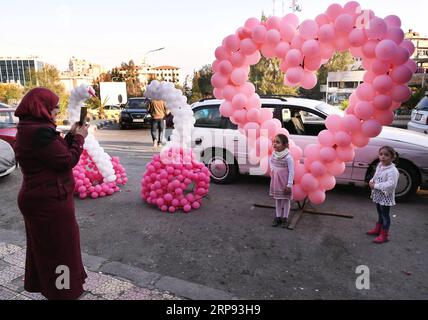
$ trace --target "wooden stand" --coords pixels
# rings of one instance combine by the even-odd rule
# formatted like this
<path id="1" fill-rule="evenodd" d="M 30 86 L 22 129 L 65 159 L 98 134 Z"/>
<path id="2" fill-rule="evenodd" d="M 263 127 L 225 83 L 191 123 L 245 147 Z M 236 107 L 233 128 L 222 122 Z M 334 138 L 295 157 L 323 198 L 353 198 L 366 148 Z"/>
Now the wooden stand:
<path id="1" fill-rule="evenodd" d="M 307 198 L 303 202 L 297 201 L 298 208 L 291 209 L 291 211 L 296 211 L 292 215 L 287 228 L 291 230 L 294 230 L 303 213 L 308 213 L 312 214 L 332 216 L 344 218 L 353 219 L 353 215 L 344 213 L 326 212 L 318 211 L 314 208 L 312 206 L 309 202 Z M 267 208 L 271 208 L 275 209 L 275 206 L 258 204 L 254 204 L 255 207 Z"/>

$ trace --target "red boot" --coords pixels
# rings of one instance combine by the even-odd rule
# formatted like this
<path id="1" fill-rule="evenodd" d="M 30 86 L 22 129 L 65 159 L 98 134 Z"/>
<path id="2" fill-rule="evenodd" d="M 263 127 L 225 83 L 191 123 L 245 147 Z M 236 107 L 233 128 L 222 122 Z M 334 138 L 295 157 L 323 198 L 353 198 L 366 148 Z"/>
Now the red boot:
<path id="1" fill-rule="evenodd" d="M 367 232 L 366 234 L 369 235 L 373 236 L 374 235 L 378 236 L 380 234 L 381 228 L 382 225 L 380 223 L 376 223 L 376 224 L 375 228 Z"/>
<path id="2" fill-rule="evenodd" d="M 381 244 L 385 242 L 389 241 L 388 236 L 388 230 L 382 229 L 379 236 L 375 238 L 373 242 L 378 243 L 376 244 Z"/>

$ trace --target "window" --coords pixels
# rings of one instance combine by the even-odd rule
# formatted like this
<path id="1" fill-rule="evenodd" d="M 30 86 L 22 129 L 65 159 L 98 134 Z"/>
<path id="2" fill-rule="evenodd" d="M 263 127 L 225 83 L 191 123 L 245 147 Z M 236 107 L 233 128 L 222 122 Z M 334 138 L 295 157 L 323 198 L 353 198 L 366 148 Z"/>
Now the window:
<path id="1" fill-rule="evenodd" d="M 148 104 L 148 100 L 144 99 L 136 99 L 132 100 L 129 100 L 126 106 L 127 109 L 146 109 Z"/>
<path id="2" fill-rule="evenodd" d="M 18 123 L 19 119 L 12 114 L 14 113 L 7 111 L 2 111 L 4 112 L 0 112 L 0 128 L 2 128 L 14 126 L 14 124 Z"/>
<path id="3" fill-rule="evenodd" d="M 427 96 L 425 97 L 420 101 L 416 107 L 416 110 L 421 111 L 428 111 L 428 98 Z"/>
<path id="4" fill-rule="evenodd" d="M 219 109 L 219 108 L 218 104 L 217 106 L 206 106 L 199 108 L 198 109 L 194 111 L 194 117 L 196 121 L 195 124 L 196 127 L 201 127 L 220 128 L 221 124 L 221 117 Z"/>
<path id="5" fill-rule="evenodd" d="M 307 109 L 290 106 L 282 109 L 282 119 L 283 127 L 288 130 L 290 134 L 297 135 L 303 135 L 316 136 L 320 132 L 325 129 L 324 118 L 322 115 Z"/>

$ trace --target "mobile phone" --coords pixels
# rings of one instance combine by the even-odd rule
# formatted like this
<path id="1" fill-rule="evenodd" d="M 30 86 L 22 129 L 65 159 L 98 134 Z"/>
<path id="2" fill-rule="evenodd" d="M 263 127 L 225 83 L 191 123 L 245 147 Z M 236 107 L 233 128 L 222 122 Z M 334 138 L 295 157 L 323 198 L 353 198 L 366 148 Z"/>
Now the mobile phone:
<path id="1" fill-rule="evenodd" d="M 87 112 L 87 107 L 81 107 L 80 118 L 79 125 L 82 126 L 86 124 Z"/>

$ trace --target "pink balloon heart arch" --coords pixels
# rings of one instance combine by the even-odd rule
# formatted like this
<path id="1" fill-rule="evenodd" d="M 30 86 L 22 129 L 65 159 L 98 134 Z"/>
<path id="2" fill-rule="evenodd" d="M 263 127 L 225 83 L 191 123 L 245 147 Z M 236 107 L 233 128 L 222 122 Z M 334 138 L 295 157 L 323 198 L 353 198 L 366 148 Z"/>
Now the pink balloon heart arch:
<path id="1" fill-rule="evenodd" d="M 125 185 L 127 182 L 126 170 L 122 166 L 118 157 L 112 157 L 105 152 L 96 139 L 91 130 L 85 139 L 84 150 L 77 165 L 73 170 L 73 174 L 75 182 L 75 194 L 84 199 L 89 197 L 94 199 L 111 195 L 120 190 L 119 185 Z M 96 96 L 93 88 L 85 84 L 83 84 L 78 87 L 73 89 L 71 92 L 68 105 L 69 120 L 72 124 L 80 120 L 80 111 L 84 103 L 91 95 Z"/>
<path id="2" fill-rule="evenodd" d="M 154 156 L 151 162 L 147 164 L 145 172 L 141 182 L 142 189 L 141 194 L 142 198 L 148 203 L 156 206 L 164 212 L 168 212 L 173 213 L 181 209 L 186 213 L 200 208 L 202 204 L 202 198 L 208 194 L 210 185 L 210 173 L 203 163 L 199 162 L 191 149 L 191 136 L 195 121 L 191 107 L 187 103 L 187 99 L 180 90 L 176 89 L 172 83 L 154 80 L 150 84 L 146 89 L 145 96 L 150 99 L 162 100 L 166 102 L 166 105 L 173 115 L 174 129 L 171 136 L 171 141 L 162 149 L 161 153 Z"/>
<path id="3" fill-rule="evenodd" d="M 341 175 L 345 170 L 345 162 L 352 161 L 355 155 L 355 148 L 367 146 L 370 138 L 379 136 L 383 125 L 392 124 L 394 117 L 394 111 L 405 101 L 409 99 L 411 92 L 407 85 L 417 68 L 415 62 L 409 59 L 415 48 L 411 41 L 405 40 L 400 19 L 392 15 L 383 19 L 378 17 L 370 10 L 361 10 L 358 2 L 352 1 L 342 6 L 338 4 L 331 4 L 325 12 L 319 15 L 313 20 L 306 20 L 301 23 L 296 15 L 289 14 L 282 18 L 273 16 L 262 22 L 255 18 L 250 18 L 235 33 L 224 38 L 222 45 L 215 50 L 214 73 L 211 80 L 216 98 L 224 100 L 220 107 L 220 113 L 239 126 L 240 131 L 247 136 L 250 161 L 259 161 L 262 170 L 267 171 L 269 155 L 272 151 L 271 140 L 279 133 L 289 134 L 273 116 L 269 110 L 261 108 L 261 102 L 253 84 L 248 81 L 250 66 L 257 64 L 261 57 L 260 53 L 267 58 L 279 57 L 281 70 L 285 73 L 284 84 L 291 86 L 301 86 L 306 89 L 312 89 L 317 83 L 316 71 L 334 55 L 335 51 L 343 52 L 349 49 L 354 57 L 362 58 L 363 65 L 366 70 L 364 81 L 350 97 L 349 104 L 345 116 L 331 115 L 326 120 L 327 129 L 319 133 L 318 144 L 307 145 L 304 151 L 290 140 L 290 151 L 295 161 L 295 182 L 293 193 L 295 200 L 302 200 L 308 197 L 311 202 L 317 204 L 323 203 L 326 197 L 325 192 L 334 188 L 336 183 L 335 176 Z M 304 153 L 304 163 L 300 163 Z"/>

